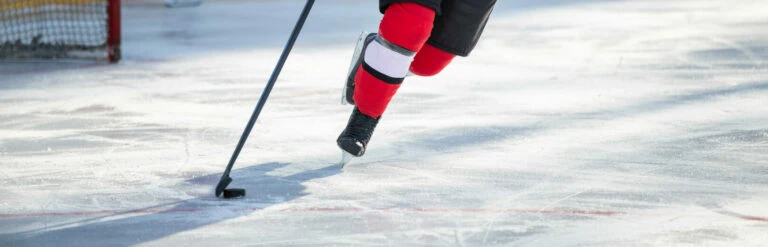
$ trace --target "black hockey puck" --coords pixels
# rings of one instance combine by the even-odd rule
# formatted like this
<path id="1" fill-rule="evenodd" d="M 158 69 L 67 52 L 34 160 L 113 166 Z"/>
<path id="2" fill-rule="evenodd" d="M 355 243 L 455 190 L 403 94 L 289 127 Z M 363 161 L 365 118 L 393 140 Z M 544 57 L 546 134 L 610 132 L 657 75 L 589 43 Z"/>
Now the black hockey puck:
<path id="1" fill-rule="evenodd" d="M 245 189 L 240 189 L 234 188 L 232 189 L 225 189 L 223 193 L 223 197 L 226 198 L 232 198 L 243 197 L 247 194 L 246 193 Z"/>

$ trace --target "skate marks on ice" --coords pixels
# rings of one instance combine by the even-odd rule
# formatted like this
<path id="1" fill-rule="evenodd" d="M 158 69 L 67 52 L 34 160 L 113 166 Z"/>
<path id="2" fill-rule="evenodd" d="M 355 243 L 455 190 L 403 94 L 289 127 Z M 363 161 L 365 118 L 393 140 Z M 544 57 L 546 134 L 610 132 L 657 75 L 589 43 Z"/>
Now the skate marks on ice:
<path id="1" fill-rule="evenodd" d="M 0 246 L 50 246 L 54 245 L 103 246 L 115 245 L 124 246 L 131 246 L 144 244 L 173 235 L 181 235 L 189 239 L 205 239 L 221 233 L 213 232 L 209 236 L 204 233 L 184 234 L 193 230 L 221 222 L 241 218 L 260 218 L 262 214 L 284 210 L 279 206 L 309 195 L 303 183 L 340 174 L 338 167 L 334 165 L 312 170 L 307 170 L 288 176 L 272 176 L 267 174 L 273 171 L 291 165 L 287 163 L 267 163 L 233 170 L 234 179 L 233 186 L 241 187 L 250 191 L 245 198 L 224 200 L 213 197 L 213 193 L 202 195 L 197 198 L 166 203 L 144 208 L 119 210 L 101 209 L 77 212 L 61 212 L 0 215 L 0 222 L 27 225 L 44 217 L 54 222 L 50 217 L 64 217 L 61 223 L 51 224 L 31 230 L 0 234 Z M 194 186 L 209 186 L 216 183 L 221 174 L 213 174 L 189 180 L 179 187 Z"/>
<path id="2" fill-rule="evenodd" d="M 142 117 L 142 113 L 126 111 L 114 106 L 105 104 L 91 104 L 89 105 L 76 106 L 71 110 L 67 109 L 55 108 L 18 114 L 0 114 L 0 127 L 9 129 L 0 140 L 0 151 L 14 156 L 25 157 L 34 157 L 42 154 L 53 155 L 71 153 L 110 152 L 116 149 L 129 149 L 137 147 L 153 147 L 159 142 L 174 142 L 185 138 L 191 130 L 155 123 L 128 121 L 136 117 Z M 33 99 L 28 99 L 33 102 L 42 99 Z"/>
<path id="3" fill-rule="evenodd" d="M 336 91 L 316 97 L 293 96 L 338 87 L 338 75 L 323 74 L 336 68 L 301 67 L 302 78 L 288 72 L 280 87 L 287 100 L 272 100 L 270 109 L 280 109 L 259 128 L 268 134 L 254 153 L 271 155 L 268 160 L 290 161 L 295 167 L 274 163 L 234 171 L 234 185 L 253 191 L 244 199 L 223 201 L 203 192 L 170 202 L 166 194 L 198 193 L 175 181 L 220 171 L 217 157 L 201 162 L 200 155 L 228 154 L 242 126 L 232 119 L 250 111 L 250 105 L 229 112 L 227 108 L 255 101 L 261 88 L 241 85 L 263 79 L 231 76 L 257 73 L 253 68 L 271 68 L 274 62 L 212 64 L 210 58 L 198 62 L 219 69 L 190 69 L 188 65 L 139 70 L 124 62 L 113 75 L 127 80 L 94 80 L 100 84 L 122 82 L 120 92 L 143 92 L 127 97 L 100 98 L 68 103 L 67 109 L 88 108 L 91 102 L 118 110 L 130 108 L 150 117 L 129 117 L 110 126 L 109 117 L 48 122 L 38 103 L 61 99 L 62 91 L 51 88 L 35 102 L 24 103 L 23 94 L 9 93 L 1 96 L 8 112 L 0 122 L 3 131 L 6 151 L 12 155 L 0 172 L 4 189 L 26 182 L 33 186 L 2 192 L 1 207 L 29 213 L 28 217 L 3 218 L 1 228 L 25 227 L 25 233 L 0 235 L 0 245 L 57 244 L 53 239 L 69 242 L 81 235 L 98 244 L 153 245 L 258 243 L 281 245 L 379 244 L 402 245 L 599 245 L 605 246 L 687 244 L 747 246 L 764 242 L 765 197 L 766 121 L 764 112 L 766 52 L 759 35 L 738 38 L 725 34 L 720 45 L 694 48 L 720 25 L 696 26 L 696 21 L 740 21 L 731 12 L 712 19 L 707 13 L 677 10 L 691 19 L 651 24 L 662 24 L 698 30 L 706 35 L 686 36 L 684 32 L 673 40 L 661 40 L 628 27 L 626 33 L 598 29 L 594 35 L 571 23 L 574 16 L 527 13 L 509 16 L 509 29 L 490 24 L 485 41 L 470 62 L 456 61 L 455 73 L 475 72 L 472 62 L 489 69 L 473 73 L 473 78 L 445 76 L 423 84 L 428 97 L 407 92 L 420 84 L 410 83 L 401 96 L 427 102 L 416 107 L 402 107 L 378 129 L 369 153 L 352 169 L 330 179 L 293 184 L 276 175 L 282 167 L 299 174 L 317 170 L 310 162 L 296 161 L 293 147 L 309 147 L 312 159 L 327 158 L 327 163 L 338 161 L 337 149 L 332 142 L 339 128 L 293 144 L 284 137 L 294 135 L 269 126 L 289 117 L 331 125 L 342 123 L 349 109 L 319 109 L 318 105 L 336 104 Z M 155 27 L 184 42 L 201 37 L 223 37 L 232 30 L 261 29 L 259 19 L 227 27 L 220 36 L 183 26 L 198 26 L 183 19 L 127 18 L 134 27 L 139 22 L 169 24 Z M 338 52 L 337 68 L 347 66 L 350 42 L 363 25 L 343 30 L 348 36 L 307 32 L 307 36 L 342 42 L 323 56 L 297 50 L 298 61 L 330 60 Z M 220 50 L 250 48 L 274 38 L 268 45 L 280 48 L 285 39 L 276 32 L 253 32 L 233 46 L 212 47 Z M 610 23 L 644 23 L 654 18 L 627 5 L 621 14 L 634 22 L 607 21 L 603 16 L 614 11 L 597 6 L 589 27 Z M 93 195 L 90 173 L 100 174 L 98 187 L 117 184 L 122 187 L 96 195 L 101 204 L 84 203 L 61 191 L 81 190 L 81 195 Z M 589 50 L 590 41 L 606 38 L 608 46 L 624 34 L 644 40 L 618 50 Z M 100 145 L 113 145 L 96 161 L 67 158 L 56 151 L 91 153 Z M 130 35 L 143 40 L 133 40 L 134 53 L 151 53 L 157 35 Z M 47 76 L 77 90 L 93 86 L 79 84 L 90 76 L 61 77 Z M 24 136 L 28 123 L 49 130 L 39 144 Z M 233 8 L 210 4 L 188 16 L 190 21 L 205 22 L 208 11 Z M 35 205 L 70 204 L 67 210 L 16 207 L 13 200 Z M 217 182 L 218 175 L 192 181 L 187 185 L 207 189 Z M 116 142 L 112 144 L 56 141 L 61 132 L 80 140 Z M 171 104 L 180 110 L 166 119 L 152 113 Z M 273 22 L 293 25 L 296 10 L 292 10 Z M 142 200 L 140 207 L 105 205 L 112 197 L 127 204 Z M 206 81 L 216 82 L 205 89 L 194 88 L 203 71 Z M 625 57 L 605 70 L 600 62 L 612 62 L 612 51 Z M 449 122 L 438 127 L 408 114 Z M 73 169 L 45 161 L 46 157 L 70 164 L 84 164 Z M 313 177 L 341 172 L 336 164 Z M 458 115 L 480 119 L 469 123 L 453 121 Z M 577 54 L 563 53 L 560 46 L 586 52 Z M 174 157 L 158 162 L 150 159 L 173 153 Z M 105 93 L 100 92 L 65 95 L 72 98 Z M 186 124 L 206 127 L 202 129 L 174 128 Z M 158 56 L 180 55 L 183 51 L 171 50 Z M 475 82 L 479 85 L 469 90 L 454 90 Z M 496 77 L 492 70 L 516 70 Z M 553 67 L 526 69 L 537 62 Z M 45 155 L 46 143 L 55 144 L 52 152 Z M 284 3 L 286 12 L 300 0 Z M 562 61 L 576 61 L 578 65 L 559 66 Z M 121 153 L 136 146 L 148 149 Z M 561 83 L 540 79 L 555 76 Z M 613 1 L 620 7 L 633 1 Z M 152 105 L 136 108 L 150 98 Z M 170 180 L 169 188 L 155 185 Z M 175 77 L 185 83 L 168 84 Z M 335 121 L 328 120 L 330 114 L 340 115 Z M 257 53 L 242 61 L 263 57 Z M 141 175 L 158 173 L 161 179 Z M 519 54 L 501 58 L 497 53 Z M 158 84 L 174 89 L 172 95 Z M 50 175 L 30 171 L 54 171 Z M 177 90 L 200 89 L 179 94 Z M 497 51 L 494 43 L 506 44 Z M 530 42 L 538 37 L 548 42 Z M 126 240 L 114 233 L 125 232 Z M 189 119 L 179 124 L 175 118 Z M 685 5 L 696 1 L 676 2 Z"/>
<path id="4" fill-rule="evenodd" d="M 378 155 L 374 152 L 375 160 L 395 159 L 412 160 L 428 155 L 439 155 L 449 153 L 455 150 L 465 150 L 495 148 L 504 148 L 500 143 L 522 140 L 534 136 L 540 136 L 552 132 L 558 132 L 573 126 L 589 125 L 600 122 L 608 123 L 613 122 L 625 122 L 643 115 L 654 114 L 662 114 L 666 111 L 691 105 L 698 107 L 702 104 L 713 104 L 719 101 L 747 96 L 753 97 L 757 95 L 768 93 L 768 82 L 747 82 L 734 85 L 682 92 L 664 97 L 654 97 L 624 105 L 596 110 L 589 110 L 581 112 L 571 112 L 554 116 L 546 116 L 528 122 L 516 123 L 475 124 L 467 123 L 462 126 L 456 126 L 418 131 L 407 137 L 399 136 L 392 138 L 382 135 L 377 138 L 389 140 L 375 142 L 370 146 L 372 150 L 384 151 L 387 155 Z M 670 118 L 658 124 L 668 124 L 677 120 Z M 386 146 L 379 146 L 380 143 L 391 143 Z M 685 120 L 685 116 L 680 116 L 678 120 Z M 761 131 L 747 129 L 745 131 Z M 408 119 L 409 115 L 401 118 Z M 730 135 L 723 132 L 724 136 Z M 387 129 L 386 125 L 381 129 Z M 347 159 L 342 158 L 342 162 Z"/>

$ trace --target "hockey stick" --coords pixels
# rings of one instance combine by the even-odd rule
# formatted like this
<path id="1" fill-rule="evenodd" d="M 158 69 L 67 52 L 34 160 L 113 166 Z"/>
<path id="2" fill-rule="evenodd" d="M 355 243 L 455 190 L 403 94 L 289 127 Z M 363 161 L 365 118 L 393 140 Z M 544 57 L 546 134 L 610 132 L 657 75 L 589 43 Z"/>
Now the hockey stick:
<path id="1" fill-rule="evenodd" d="M 273 87 L 302 28 L 314 3 L 314 0 L 307 0 L 306 4 L 281 55 L 277 64 L 247 125 L 234 151 L 226 169 L 222 175 L 215 191 L 215 196 L 220 197 L 223 192 L 224 198 L 229 198 L 245 196 L 245 189 L 227 189 L 227 186 L 232 182 L 232 178 L 229 176 L 232 168 L 252 129 Z"/>

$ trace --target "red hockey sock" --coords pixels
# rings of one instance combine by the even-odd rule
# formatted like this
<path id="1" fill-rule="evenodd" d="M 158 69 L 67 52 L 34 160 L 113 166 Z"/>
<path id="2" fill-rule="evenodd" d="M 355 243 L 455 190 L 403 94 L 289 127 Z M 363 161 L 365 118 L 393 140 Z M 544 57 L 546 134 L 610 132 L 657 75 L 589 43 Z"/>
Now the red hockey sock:
<path id="1" fill-rule="evenodd" d="M 403 2 L 405 3 L 396 3 L 389 6 L 384 15 L 379 28 L 379 34 L 388 41 L 401 47 L 417 53 L 427 41 L 431 33 L 436 12 L 432 9 L 415 3 Z"/>
<path id="2" fill-rule="evenodd" d="M 366 115 L 376 118 L 381 116 L 402 82 L 416 53 L 423 47 L 430 35 L 435 17 L 435 10 L 415 3 L 404 2 L 390 5 L 386 11 L 379 27 L 379 39 L 369 44 L 364 55 L 363 63 L 355 76 L 355 84 L 354 101 L 359 110 Z"/>
<path id="3" fill-rule="evenodd" d="M 445 68 L 456 56 L 456 55 L 439 49 L 427 44 L 417 53 L 413 61 L 410 66 L 410 71 L 417 75 L 422 76 L 433 76 L 437 74 Z"/>

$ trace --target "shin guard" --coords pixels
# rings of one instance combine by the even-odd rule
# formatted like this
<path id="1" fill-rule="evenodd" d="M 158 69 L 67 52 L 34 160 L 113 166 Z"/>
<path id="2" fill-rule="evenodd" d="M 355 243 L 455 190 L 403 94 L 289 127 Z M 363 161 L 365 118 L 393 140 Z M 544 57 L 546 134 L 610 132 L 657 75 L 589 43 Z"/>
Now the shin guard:
<path id="1" fill-rule="evenodd" d="M 369 45 L 363 57 L 363 61 L 355 76 L 355 85 L 354 100 L 356 105 L 362 113 L 373 118 L 377 118 L 383 114 L 387 106 L 403 81 L 416 54 L 424 45 L 430 36 L 436 12 L 432 9 L 418 4 L 405 2 L 393 4 L 386 11 L 379 28 L 379 35 L 376 40 Z"/>

